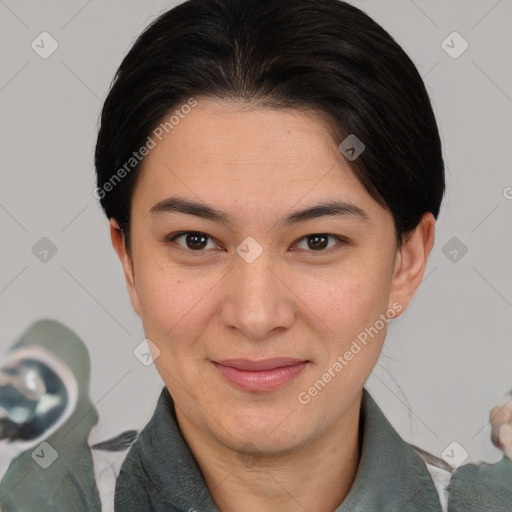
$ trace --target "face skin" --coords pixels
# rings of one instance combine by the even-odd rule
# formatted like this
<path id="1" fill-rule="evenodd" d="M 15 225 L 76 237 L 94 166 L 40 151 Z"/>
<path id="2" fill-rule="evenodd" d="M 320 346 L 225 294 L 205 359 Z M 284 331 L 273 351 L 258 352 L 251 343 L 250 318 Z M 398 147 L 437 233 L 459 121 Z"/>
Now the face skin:
<path id="1" fill-rule="evenodd" d="M 399 316 L 404 311 L 420 283 L 434 239 L 434 217 L 429 212 L 401 249 L 397 249 L 392 214 L 378 205 L 356 179 L 322 118 L 296 110 L 246 109 L 237 104 L 198 98 L 198 104 L 145 157 L 131 205 L 132 258 L 127 252 L 116 222 L 111 220 L 112 243 L 122 263 L 132 306 L 142 320 L 145 334 L 161 351 L 154 364 L 175 401 L 178 423 L 201 468 L 213 498 L 221 510 L 270 510 L 277 506 L 291 510 L 331 511 L 341 503 L 353 481 L 359 458 L 358 433 L 362 388 L 379 357 L 390 315 Z M 272 391 L 248 391 L 229 382 L 212 362 L 235 358 L 256 361 L 283 356 L 308 361 L 301 373 Z M 172 196 L 210 206 L 231 216 L 231 224 L 169 211 L 149 212 L 154 205 Z M 293 213 L 327 201 L 342 201 L 365 211 L 367 218 L 352 214 L 323 216 L 285 226 L 278 222 Z M 363 331 L 377 325 L 377 331 L 343 367 L 336 365 Z M 254 239 L 263 252 L 249 264 L 236 250 L 248 236 Z M 183 230 L 208 234 L 206 239 L 183 236 L 166 244 L 166 238 Z M 306 393 L 321 378 L 325 384 L 317 393 Z M 315 241 L 314 234 L 328 234 L 333 236 Z"/>

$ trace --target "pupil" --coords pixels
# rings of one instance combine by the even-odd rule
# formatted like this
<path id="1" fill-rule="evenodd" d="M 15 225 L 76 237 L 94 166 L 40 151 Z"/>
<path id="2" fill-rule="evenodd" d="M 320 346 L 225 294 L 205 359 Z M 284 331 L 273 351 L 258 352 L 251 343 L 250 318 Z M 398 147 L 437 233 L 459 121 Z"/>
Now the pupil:
<path id="1" fill-rule="evenodd" d="M 198 233 L 191 233 L 187 235 L 187 246 L 191 249 L 201 249 L 205 247 L 207 243 L 207 238 L 204 234 Z"/>
<path id="2" fill-rule="evenodd" d="M 323 235 L 313 235 L 308 238 L 308 244 L 309 248 L 317 250 L 318 249 L 326 248 L 328 239 L 327 236 Z"/>
<path id="3" fill-rule="evenodd" d="M 187 246 L 191 249 L 201 249 L 205 247 L 207 243 L 207 238 L 204 234 L 198 233 L 189 233 L 187 236 Z M 328 243 L 328 237 L 322 234 L 323 235 L 313 235 L 308 238 L 308 245 L 311 249 L 315 250 L 322 249 L 326 247 Z"/>

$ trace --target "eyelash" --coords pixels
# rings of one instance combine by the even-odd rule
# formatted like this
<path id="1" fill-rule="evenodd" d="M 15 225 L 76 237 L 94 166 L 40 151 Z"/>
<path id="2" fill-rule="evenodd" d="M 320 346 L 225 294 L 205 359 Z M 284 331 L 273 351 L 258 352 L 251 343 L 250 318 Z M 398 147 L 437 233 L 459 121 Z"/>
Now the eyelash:
<path id="1" fill-rule="evenodd" d="M 325 233 L 312 233 L 301 238 L 293 245 L 295 245 L 310 237 L 317 236 L 323 236 L 332 240 L 336 240 L 340 243 L 338 245 L 327 249 L 311 250 L 306 251 L 314 254 L 317 253 L 328 253 L 339 248 L 339 245 L 347 245 L 350 241 L 346 238 L 341 236 Z M 181 231 L 166 237 L 164 241 L 168 245 L 174 244 L 175 240 L 181 237 L 189 234 L 202 235 L 213 241 L 214 239 L 205 233 L 197 231 Z M 194 255 L 195 256 L 203 256 L 206 251 L 205 249 L 197 250 L 192 250 L 188 248 L 185 248 L 176 244 L 184 251 Z"/>

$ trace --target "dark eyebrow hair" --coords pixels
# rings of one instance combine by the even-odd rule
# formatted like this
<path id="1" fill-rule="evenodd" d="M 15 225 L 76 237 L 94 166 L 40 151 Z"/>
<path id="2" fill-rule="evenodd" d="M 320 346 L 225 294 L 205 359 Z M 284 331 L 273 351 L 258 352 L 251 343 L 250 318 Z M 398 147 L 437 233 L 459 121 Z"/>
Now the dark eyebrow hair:
<path id="1" fill-rule="evenodd" d="M 360 208 L 354 205 L 341 201 L 329 201 L 306 208 L 302 210 L 297 210 L 275 223 L 281 227 L 288 227 L 295 224 L 326 216 L 349 216 L 356 217 L 366 222 L 369 220 L 368 214 Z M 193 215 L 205 219 L 226 224 L 227 225 L 232 225 L 234 220 L 231 215 L 204 204 L 177 197 L 171 197 L 163 200 L 154 205 L 149 211 L 150 214 L 163 213 L 179 213 Z"/>

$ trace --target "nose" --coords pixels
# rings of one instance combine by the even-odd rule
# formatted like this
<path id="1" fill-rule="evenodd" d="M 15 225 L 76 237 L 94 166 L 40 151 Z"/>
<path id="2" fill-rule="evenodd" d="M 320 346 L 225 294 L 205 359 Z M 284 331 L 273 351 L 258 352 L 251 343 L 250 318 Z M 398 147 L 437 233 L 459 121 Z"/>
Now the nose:
<path id="1" fill-rule="evenodd" d="M 238 330 L 245 338 L 253 340 L 264 340 L 280 331 L 290 328 L 294 321 L 295 311 L 293 299 L 294 296 L 282 267 L 273 264 L 265 251 L 255 261 L 248 263 L 242 258 L 237 256 L 233 267 L 226 277 L 229 281 L 222 301 L 220 315 L 221 321 L 224 327 Z"/>

